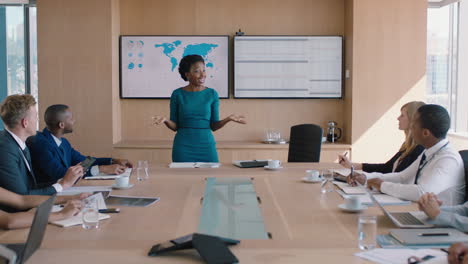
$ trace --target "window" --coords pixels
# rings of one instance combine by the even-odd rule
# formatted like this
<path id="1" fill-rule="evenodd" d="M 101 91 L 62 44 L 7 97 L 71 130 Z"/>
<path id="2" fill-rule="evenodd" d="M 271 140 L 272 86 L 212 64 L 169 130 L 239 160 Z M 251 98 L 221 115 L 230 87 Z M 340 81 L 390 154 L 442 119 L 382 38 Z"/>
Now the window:
<path id="1" fill-rule="evenodd" d="M 456 77 L 457 39 L 457 29 L 458 21 L 457 17 L 458 11 L 458 2 L 438 8 L 428 8 L 427 39 L 427 69 L 426 74 L 427 78 L 426 95 L 426 102 L 431 103 L 443 105 L 453 116 L 453 102 L 456 96 Z"/>
<path id="2" fill-rule="evenodd" d="M 468 79 L 464 77 L 468 72 L 468 63 L 465 62 L 465 58 L 468 51 L 468 25 L 462 22 L 468 19 L 468 10 L 466 1 L 457 2 L 455 1 L 449 1 L 454 3 L 442 6 L 436 6 L 428 9 L 427 38 L 427 72 L 426 102 L 431 103 L 439 104 L 445 107 L 449 111 L 452 120 L 451 131 L 458 133 L 466 133 L 468 130 L 468 96 L 466 91 L 468 88 Z"/>
<path id="3" fill-rule="evenodd" d="M 36 7 L 31 4 L 27 4 L 28 1 L 2 1 L 0 5 L 0 101 L 10 94 L 27 93 L 31 93 L 37 98 L 38 93 L 37 76 L 37 52 Z M 0 129 L 4 128 L 0 119 Z"/>

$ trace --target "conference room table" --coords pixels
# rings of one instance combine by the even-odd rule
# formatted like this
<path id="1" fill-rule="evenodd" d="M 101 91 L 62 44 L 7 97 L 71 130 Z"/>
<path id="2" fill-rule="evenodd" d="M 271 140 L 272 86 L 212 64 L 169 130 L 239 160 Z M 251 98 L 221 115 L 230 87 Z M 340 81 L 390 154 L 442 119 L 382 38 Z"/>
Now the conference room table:
<path id="1" fill-rule="evenodd" d="M 252 178 L 256 193 L 260 200 L 260 206 L 266 229 L 271 235 L 271 239 L 261 240 L 242 240 L 240 244 L 230 247 L 241 263 L 368 263 L 355 255 L 359 251 L 357 237 L 357 223 L 359 214 L 345 213 L 337 207 L 345 201 L 336 191 L 322 194 L 320 190 L 320 184 L 306 183 L 301 181 L 307 169 L 325 170 L 340 167 L 332 163 L 283 163 L 283 169 L 273 171 L 257 168 L 240 169 L 230 164 L 224 164 L 219 168 L 170 169 L 167 164 L 150 164 L 150 178 L 139 183 L 133 171 L 131 178 L 134 187 L 126 190 L 113 190 L 111 194 L 120 195 L 160 197 L 160 201 L 147 207 L 121 207 L 120 214 L 111 214 L 111 218 L 100 221 L 99 229 L 85 230 L 80 226 L 62 228 L 49 224 L 42 246 L 30 259 L 28 263 L 197 263 L 204 263 L 194 250 L 179 251 L 156 257 L 147 257 L 148 250 L 155 244 L 196 232 L 198 227 L 207 177 L 245 177 Z M 382 234 L 395 227 L 375 205 L 362 213 L 376 215 L 378 222 L 377 233 Z M 23 243 L 27 237 L 28 229 L 1 231 L 0 236 L 2 243 Z M 102 181 L 81 180 L 78 185 L 112 185 L 112 181 Z M 390 211 L 401 210 L 408 211 L 416 209 L 416 204 L 404 206 L 389 206 Z"/>

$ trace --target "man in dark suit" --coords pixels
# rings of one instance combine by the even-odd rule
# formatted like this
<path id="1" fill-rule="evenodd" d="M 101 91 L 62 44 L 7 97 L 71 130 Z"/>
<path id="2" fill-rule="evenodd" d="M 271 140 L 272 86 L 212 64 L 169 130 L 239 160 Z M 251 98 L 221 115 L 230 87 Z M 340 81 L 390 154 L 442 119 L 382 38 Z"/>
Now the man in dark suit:
<path id="1" fill-rule="evenodd" d="M 64 173 L 64 177 L 58 181 L 47 185 L 40 185 L 32 169 L 31 158 L 29 150 L 25 143 L 28 137 L 36 134 L 37 126 L 37 112 L 35 99 L 30 95 L 11 95 L 4 100 L 0 107 L 0 114 L 5 126 L 5 130 L 0 131 L 0 148 L 1 152 L 0 159 L 0 187 L 19 194 L 27 195 L 50 195 L 68 188 L 72 186 L 79 178 L 83 176 L 83 169 L 81 165 L 71 167 Z"/>
<path id="2" fill-rule="evenodd" d="M 33 168 L 34 172 L 37 176 L 39 182 L 42 183 L 54 182 L 64 177 L 68 168 L 84 161 L 86 157 L 74 149 L 66 138 L 62 137 L 66 134 L 73 132 L 73 126 L 75 121 L 71 109 L 65 105 L 52 105 L 46 109 L 44 118 L 47 127 L 42 132 L 38 132 L 35 136 L 31 137 L 27 140 L 27 144 L 31 151 Z M 132 165 L 128 160 L 107 158 L 97 158 L 95 162 L 89 171 L 85 172 L 85 176 L 96 175 L 100 173 L 109 174 L 120 174 L 125 172 L 126 167 L 132 167 Z"/>

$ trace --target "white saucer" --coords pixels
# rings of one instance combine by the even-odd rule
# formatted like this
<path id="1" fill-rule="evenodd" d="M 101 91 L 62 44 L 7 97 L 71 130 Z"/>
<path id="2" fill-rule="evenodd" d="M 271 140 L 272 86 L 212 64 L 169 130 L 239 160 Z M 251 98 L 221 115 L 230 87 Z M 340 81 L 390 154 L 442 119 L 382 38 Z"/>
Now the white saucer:
<path id="1" fill-rule="evenodd" d="M 122 186 L 124 187 L 116 186 L 114 183 L 112 186 L 113 189 L 129 189 L 133 187 L 135 185 L 131 184 L 127 185 L 128 186 Z"/>
<path id="2" fill-rule="evenodd" d="M 319 183 L 323 182 L 323 180 L 319 178 L 318 180 L 311 180 L 306 176 L 302 178 L 302 181 L 308 183 Z"/>
<path id="3" fill-rule="evenodd" d="M 338 207 L 342 210 L 346 212 L 355 213 L 361 212 L 362 211 L 368 209 L 368 207 L 364 205 L 362 205 L 360 206 L 362 207 L 353 209 L 347 208 L 345 204 L 340 204 Z"/>
<path id="4" fill-rule="evenodd" d="M 283 139 L 276 140 L 272 140 L 264 139 L 262 142 L 262 143 L 267 144 L 287 144 L 288 142 L 287 140 Z"/>
<path id="5" fill-rule="evenodd" d="M 263 167 L 267 170 L 278 170 L 284 168 L 282 166 L 274 168 L 272 168 L 267 165 Z"/>

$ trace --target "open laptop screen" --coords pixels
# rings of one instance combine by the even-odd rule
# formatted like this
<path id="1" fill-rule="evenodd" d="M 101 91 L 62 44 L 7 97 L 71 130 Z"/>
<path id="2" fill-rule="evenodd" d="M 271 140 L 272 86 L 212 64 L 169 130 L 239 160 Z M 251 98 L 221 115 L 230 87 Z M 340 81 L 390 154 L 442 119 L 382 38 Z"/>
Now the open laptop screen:
<path id="1" fill-rule="evenodd" d="M 37 208 L 34 219 L 31 226 L 27 241 L 24 247 L 23 255 L 19 259 L 18 263 L 24 263 L 41 245 L 45 232 L 48 222 L 49 215 L 50 213 L 56 197 L 56 195 L 54 195 L 40 205 Z"/>

